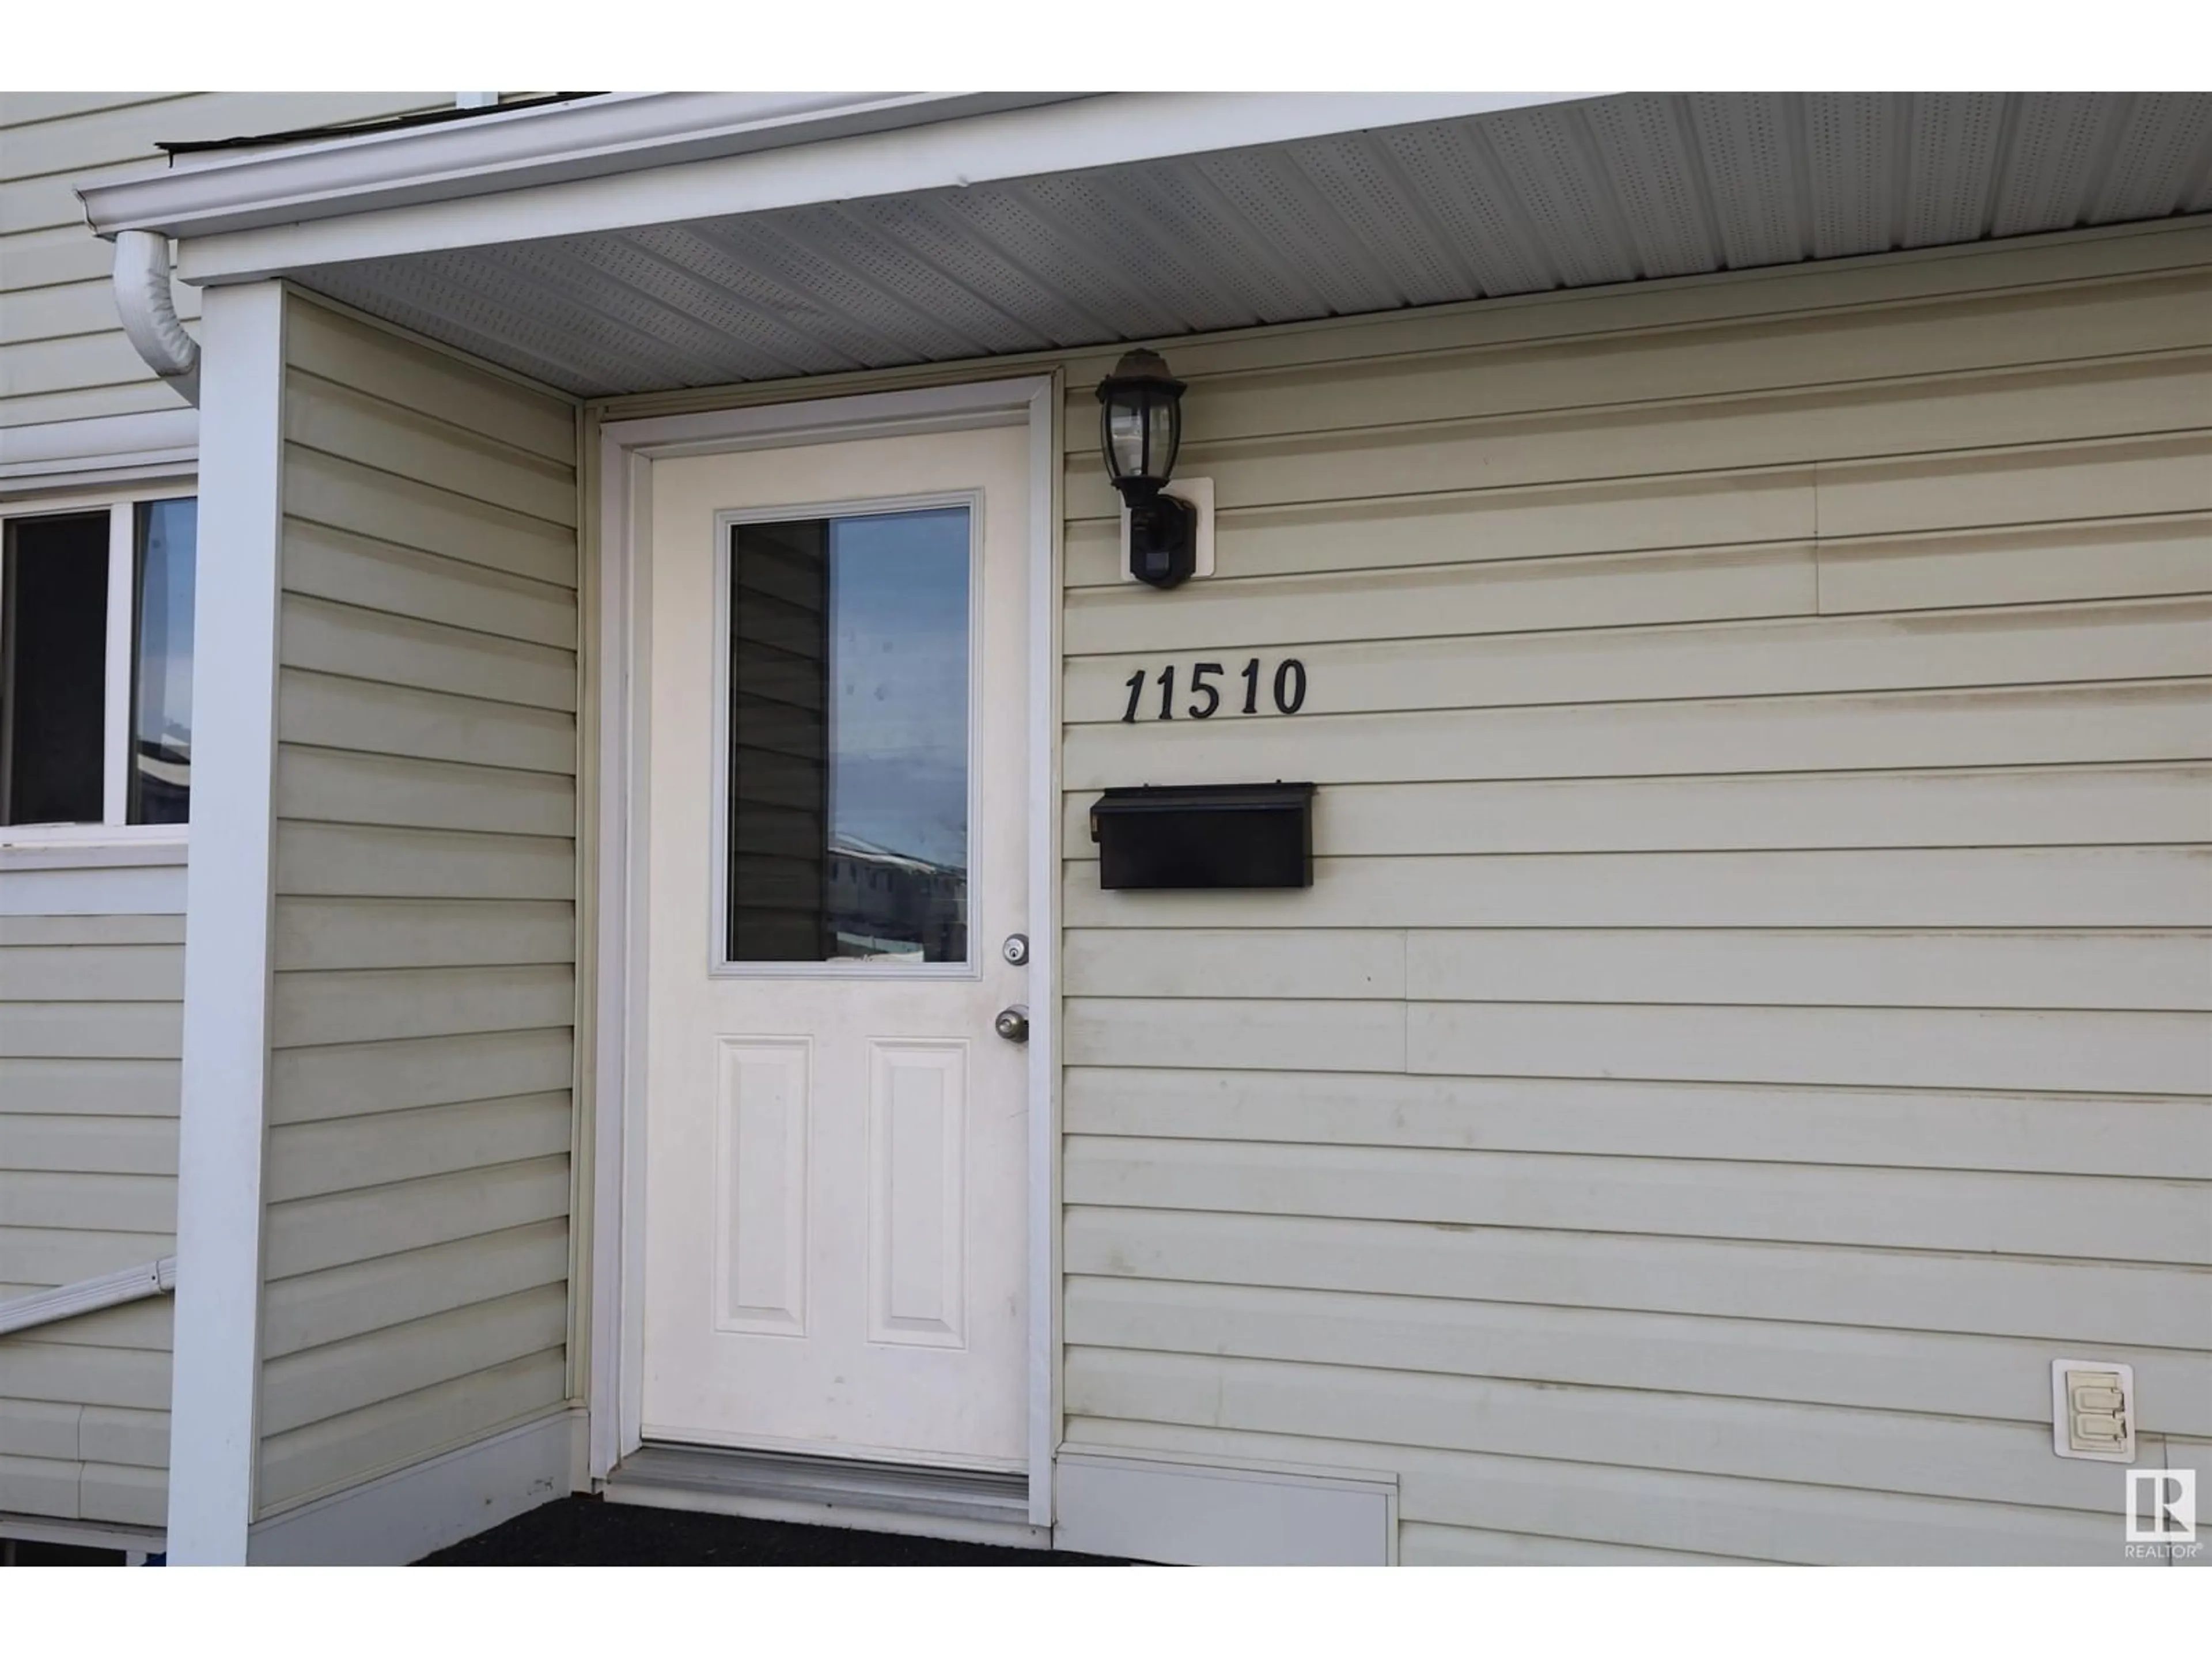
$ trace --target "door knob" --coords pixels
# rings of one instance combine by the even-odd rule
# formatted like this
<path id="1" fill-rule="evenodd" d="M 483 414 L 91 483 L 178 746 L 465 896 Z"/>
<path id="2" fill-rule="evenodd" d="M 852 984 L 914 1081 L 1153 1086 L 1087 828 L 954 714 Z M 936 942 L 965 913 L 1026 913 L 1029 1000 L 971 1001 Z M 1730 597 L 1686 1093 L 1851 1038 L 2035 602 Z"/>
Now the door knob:
<path id="1" fill-rule="evenodd" d="M 1000 1036 L 1013 1042 L 1026 1042 L 1029 1036 L 1029 1019 L 1025 1006 L 1017 1005 L 1000 1011 L 994 1019 L 994 1029 Z"/>

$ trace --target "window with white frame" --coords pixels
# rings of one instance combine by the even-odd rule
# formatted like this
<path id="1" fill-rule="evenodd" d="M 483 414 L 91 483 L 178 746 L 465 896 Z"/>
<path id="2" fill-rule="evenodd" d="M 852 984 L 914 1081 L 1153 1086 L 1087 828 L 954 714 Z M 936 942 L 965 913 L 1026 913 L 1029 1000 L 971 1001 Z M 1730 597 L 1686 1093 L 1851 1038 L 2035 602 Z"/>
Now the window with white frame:
<path id="1" fill-rule="evenodd" d="M 0 519 L 0 835 L 32 827 L 181 826 L 187 822 L 190 786 L 196 500 L 187 495 L 17 509 Z"/>

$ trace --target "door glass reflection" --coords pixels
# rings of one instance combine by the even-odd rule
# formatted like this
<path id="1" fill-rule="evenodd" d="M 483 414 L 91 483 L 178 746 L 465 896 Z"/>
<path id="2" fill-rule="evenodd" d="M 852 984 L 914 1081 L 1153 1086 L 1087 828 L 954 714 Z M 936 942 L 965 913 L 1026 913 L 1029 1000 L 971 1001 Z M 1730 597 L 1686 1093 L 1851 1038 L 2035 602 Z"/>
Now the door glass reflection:
<path id="1" fill-rule="evenodd" d="M 961 963 L 967 960 L 970 514 L 962 507 L 733 526 L 729 545 L 730 733 L 726 950 L 731 962 Z"/>

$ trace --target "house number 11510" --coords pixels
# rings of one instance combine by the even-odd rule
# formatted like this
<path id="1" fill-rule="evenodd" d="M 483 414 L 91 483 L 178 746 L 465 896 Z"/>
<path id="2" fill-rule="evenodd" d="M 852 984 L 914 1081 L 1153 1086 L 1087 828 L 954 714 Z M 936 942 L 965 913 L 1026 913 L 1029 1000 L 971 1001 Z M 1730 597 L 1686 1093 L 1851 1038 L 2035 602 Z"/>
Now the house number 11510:
<path id="1" fill-rule="evenodd" d="M 1127 679 L 1128 701 L 1121 719 L 1125 724 L 1137 721 L 1149 702 L 1146 695 L 1148 680 L 1158 687 L 1158 700 L 1149 717 L 1161 721 L 1176 719 L 1176 666 L 1171 664 L 1158 670 L 1156 676 L 1139 667 Z M 1206 661 L 1191 665 L 1187 689 L 1188 700 L 1181 711 L 1188 718 L 1206 720 L 1222 710 L 1224 704 L 1221 681 L 1228 671 L 1221 662 Z M 1294 715 L 1302 708 L 1307 691 L 1307 672 L 1299 659 L 1284 659 L 1275 666 L 1270 689 L 1274 713 Z M 1259 714 L 1263 673 L 1261 658 L 1250 658 L 1238 675 L 1243 682 L 1241 714 Z M 1234 681 L 1227 682 L 1233 694 Z"/>

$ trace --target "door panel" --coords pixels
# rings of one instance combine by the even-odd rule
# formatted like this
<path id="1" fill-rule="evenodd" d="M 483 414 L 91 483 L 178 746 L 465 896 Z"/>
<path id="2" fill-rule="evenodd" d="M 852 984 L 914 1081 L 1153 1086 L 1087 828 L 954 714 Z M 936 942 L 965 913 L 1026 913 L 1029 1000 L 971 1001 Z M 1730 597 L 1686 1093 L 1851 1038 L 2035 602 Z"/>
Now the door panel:
<path id="1" fill-rule="evenodd" d="M 964 1042 L 870 1042 L 868 1231 L 869 1241 L 869 1337 L 875 1342 L 957 1348 L 964 1346 L 967 1243 L 963 1225 L 966 1143 L 968 1044 Z"/>
<path id="2" fill-rule="evenodd" d="M 805 1335 L 808 1198 L 807 1129 L 811 1043 L 805 1038 L 742 1040 L 725 1037 L 718 1044 L 714 1240 L 719 1250 L 715 1329 L 733 1334 Z"/>
<path id="3" fill-rule="evenodd" d="M 1000 428 L 662 460 L 653 466 L 646 794 L 647 961 L 643 1425 L 646 1438 L 983 1468 L 1019 1468 L 1024 1458 L 1026 1087 L 1024 1049 L 993 1033 L 997 1011 L 1026 1000 L 1026 969 L 1004 962 L 998 942 L 1026 930 L 1027 442 L 1024 428 Z"/>

